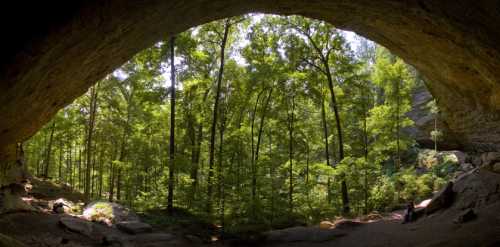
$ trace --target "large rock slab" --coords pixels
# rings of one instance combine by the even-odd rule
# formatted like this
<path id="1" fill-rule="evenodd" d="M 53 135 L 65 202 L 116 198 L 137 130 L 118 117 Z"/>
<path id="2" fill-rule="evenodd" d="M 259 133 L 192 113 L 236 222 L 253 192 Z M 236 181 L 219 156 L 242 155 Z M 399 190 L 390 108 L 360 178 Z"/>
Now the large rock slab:
<path id="1" fill-rule="evenodd" d="M 447 185 L 436 194 L 434 196 L 427 206 L 426 209 L 426 214 L 431 214 L 441 209 L 447 208 L 447 207 L 451 206 L 454 200 L 454 196 L 455 194 L 453 190 L 453 182 L 448 182 Z"/>
<path id="2" fill-rule="evenodd" d="M 152 226 L 146 223 L 141 222 L 137 221 L 123 221 L 125 222 L 120 222 L 116 224 L 116 227 L 120 230 L 129 234 L 133 234 L 148 233 L 152 232 Z"/>
<path id="3" fill-rule="evenodd" d="M 75 232 L 82 234 L 86 236 L 91 236 L 93 230 L 92 223 L 82 219 L 74 217 L 64 217 L 60 218 L 59 223 L 63 226 L 72 231 Z"/>

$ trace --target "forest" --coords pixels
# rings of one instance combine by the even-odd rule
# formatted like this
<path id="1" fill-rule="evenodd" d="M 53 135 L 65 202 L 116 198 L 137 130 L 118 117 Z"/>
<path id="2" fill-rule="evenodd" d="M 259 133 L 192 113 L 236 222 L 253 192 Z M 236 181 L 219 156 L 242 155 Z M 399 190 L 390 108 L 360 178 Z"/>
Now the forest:
<path id="1" fill-rule="evenodd" d="M 384 47 L 320 21 L 297 16 L 280 16 L 251 14 L 212 22 L 166 38 L 140 53 L 94 85 L 89 91 L 63 109 L 42 129 L 24 144 L 27 163 L 31 174 L 63 184 L 83 193 L 86 201 L 99 200 L 115 201 L 141 212 L 153 209 L 184 210 L 230 230 L 249 225 L 269 229 L 300 224 L 314 224 L 326 218 L 361 215 L 376 211 L 387 212 L 407 202 L 429 198 L 446 183 L 446 175 L 438 170 L 423 174 L 416 171 L 414 161 L 419 146 L 406 130 L 414 125 L 407 115 L 411 108 L 412 90 L 426 83 L 417 71 Z M 436 142 L 441 133 L 437 129 L 431 133 Z M 439 109 L 431 105 L 432 112 L 437 113 Z"/>

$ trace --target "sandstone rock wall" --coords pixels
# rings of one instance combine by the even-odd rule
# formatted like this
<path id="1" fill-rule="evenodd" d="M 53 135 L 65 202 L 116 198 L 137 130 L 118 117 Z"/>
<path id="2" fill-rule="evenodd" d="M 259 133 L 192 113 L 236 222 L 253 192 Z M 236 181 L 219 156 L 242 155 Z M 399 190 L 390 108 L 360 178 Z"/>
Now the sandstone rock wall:
<path id="1" fill-rule="evenodd" d="M 432 95 L 430 94 L 425 85 L 421 84 L 412 92 L 412 109 L 407 114 L 410 119 L 414 121 L 414 126 L 403 130 L 416 140 L 420 147 L 432 149 L 434 148 L 434 142 L 431 137 L 431 133 L 435 127 L 435 117 L 437 120 L 437 129 L 443 134 L 437 145 L 439 150 L 453 150 L 462 149 L 462 145 L 459 140 L 459 139 L 450 129 L 448 125 L 440 114 L 436 116 L 430 112 L 428 105 L 433 99 Z"/>

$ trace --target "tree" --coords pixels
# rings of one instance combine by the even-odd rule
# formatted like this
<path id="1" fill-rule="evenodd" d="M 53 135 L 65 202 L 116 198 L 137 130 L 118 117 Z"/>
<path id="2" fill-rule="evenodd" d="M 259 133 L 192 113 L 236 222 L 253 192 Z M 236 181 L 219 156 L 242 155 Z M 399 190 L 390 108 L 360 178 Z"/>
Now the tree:
<path id="1" fill-rule="evenodd" d="M 224 22 L 224 28 L 223 32 L 221 36 L 220 47 L 220 63 L 219 70 L 217 76 L 217 80 L 216 89 L 214 97 L 213 115 L 212 120 L 210 140 L 209 168 L 208 181 L 207 198 L 208 196 L 206 209 L 207 213 L 211 213 L 212 187 L 212 178 L 214 174 L 213 169 L 214 165 L 215 153 L 215 141 L 216 131 L 217 119 L 219 108 L 219 102 L 221 90 L 222 79 L 224 70 L 225 60 L 225 50 L 227 42 L 231 24 L 230 19 L 226 19 Z"/>
<path id="2" fill-rule="evenodd" d="M 434 151 L 437 152 L 437 146 L 438 140 L 439 142 L 442 137 L 442 132 L 438 129 L 437 124 L 437 118 L 439 113 L 439 109 L 437 105 L 436 100 L 431 100 L 427 105 L 427 106 L 429 109 L 431 114 L 433 114 L 434 118 L 434 130 L 431 131 L 430 136 L 431 134 L 431 138 L 434 142 Z"/>
<path id="3" fill-rule="evenodd" d="M 174 180 L 175 158 L 175 92 L 175 65 L 174 61 L 175 53 L 174 55 L 175 43 L 175 36 L 170 38 L 170 45 L 171 49 L 170 51 L 171 85 L 171 96 L 170 107 L 171 105 L 170 114 L 170 140 L 169 151 L 170 157 L 169 155 L 170 164 L 169 168 L 168 185 L 168 192 L 167 207 L 169 214 L 173 214 L 173 206 Z"/>

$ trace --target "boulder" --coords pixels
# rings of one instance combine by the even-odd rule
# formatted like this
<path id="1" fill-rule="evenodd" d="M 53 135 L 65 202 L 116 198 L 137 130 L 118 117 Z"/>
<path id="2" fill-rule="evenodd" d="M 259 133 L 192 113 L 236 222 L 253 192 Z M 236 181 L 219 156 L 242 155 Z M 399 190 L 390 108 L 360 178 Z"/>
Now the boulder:
<path id="1" fill-rule="evenodd" d="M 452 205 L 454 199 L 453 182 L 450 181 L 442 190 L 435 194 L 431 201 L 429 203 L 426 208 L 426 214 L 431 214 L 441 209 L 447 208 L 448 207 Z"/>
<path id="2" fill-rule="evenodd" d="M 91 236 L 93 230 L 92 223 L 82 219 L 74 217 L 61 217 L 59 221 L 60 224 L 65 227 L 71 231 L 76 232 L 82 234 L 86 236 Z"/>
<path id="3" fill-rule="evenodd" d="M 319 225 L 320 229 L 329 229 L 334 227 L 335 226 L 332 222 L 328 221 L 321 221 Z"/>
<path id="4" fill-rule="evenodd" d="M 469 221 L 474 220 L 477 216 L 473 209 L 469 209 L 471 208 L 468 209 L 464 211 L 456 218 L 454 222 L 457 223 L 465 223 Z"/>
<path id="5" fill-rule="evenodd" d="M 72 213 L 72 209 L 74 208 L 74 204 L 70 201 L 67 200 L 63 198 L 60 198 L 56 200 L 49 203 L 48 205 L 53 205 L 49 207 L 53 210 L 51 211 L 58 214 L 62 214 L 66 213 L 67 214 Z"/>
<path id="6" fill-rule="evenodd" d="M 117 203 L 102 201 L 98 201 L 87 204 L 83 211 L 83 217 L 87 219 L 87 220 L 101 222 L 108 224 L 115 224 L 120 222 L 129 221 L 139 221 L 139 217 L 130 209 L 124 206 Z"/>
<path id="7" fill-rule="evenodd" d="M 437 165 L 445 163 L 452 164 L 459 166 L 466 163 L 468 159 L 468 155 L 463 152 L 455 150 L 451 151 L 439 151 L 437 152 L 433 150 L 427 149 L 423 149 L 419 151 L 417 159 L 418 165 L 417 167 L 428 169 L 433 167 Z"/>
<path id="8" fill-rule="evenodd" d="M 141 222 L 137 221 L 123 221 L 125 222 L 120 222 L 116 224 L 116 227 L 120 230 L 129 234 L 136 234 L 147 233 L 152 232 L 152 226 L 146 223 Z"/>

